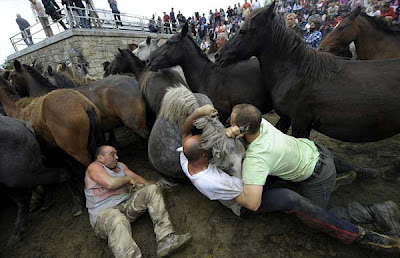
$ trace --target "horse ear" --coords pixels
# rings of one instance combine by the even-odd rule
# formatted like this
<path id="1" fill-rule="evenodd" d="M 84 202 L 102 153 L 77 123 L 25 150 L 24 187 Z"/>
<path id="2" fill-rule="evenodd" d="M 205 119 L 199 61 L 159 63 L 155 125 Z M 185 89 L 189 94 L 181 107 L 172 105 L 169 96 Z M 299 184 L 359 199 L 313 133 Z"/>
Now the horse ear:
<path id="1" fill-rule="evenodd" d="M 182 39 L 187 35 L 188 31 L 188 22 L 186 22 L 182 29 L 181 34 L 181 39 Z"/>
<path id="2" fill-rule="evenodd" d="M 61 69 L 64 70 L 65 70 L 67 66 L 65 62 L 64 61 L 61 65 Z"/>
<path id="3" fill-rule="evenodd" d="M 122 52 L 122 51 L 119 47 L 118 50 L 121 54 Z"/>
<path id="4" fill-rule="evenodd" d="M 36 58 L 32 63 L 32 67 L 34 67 L 37 60 Z"/>
<path id="5" fill-rule="evenodd" d="M 146 40 L 146 44 L 149 45 L 150 45 L 151 41 L 151 36 L 148 36 Z"/>
<path id="6" fill-rule="evenodd" d="M 18 72 L 22 71 L 22 67 L 20 62 L 17 60 L 15 60 L 14 63 L 14 67 L 17 72 Z"/>
<path id="7" fill-rule="evenodd" d="M 51 66 L 49 65 L 48 64 L 47 70 L 49 75 L 53 75 L 53 70 Z"/>
<path id="8" fill-rule="evenodd" d="M 361 12 L 361 8 L 359 5 L 355 10 L 351 12 L 350 17 L 351 20 L 353 21 Z"/>

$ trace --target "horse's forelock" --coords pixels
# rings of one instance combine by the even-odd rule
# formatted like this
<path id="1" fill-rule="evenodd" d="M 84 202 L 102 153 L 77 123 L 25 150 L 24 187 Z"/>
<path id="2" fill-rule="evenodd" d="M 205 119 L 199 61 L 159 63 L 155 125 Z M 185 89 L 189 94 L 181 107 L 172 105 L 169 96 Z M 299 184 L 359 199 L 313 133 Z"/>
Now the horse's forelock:
<path id="1" fill-rule="evenodd" d="M 245 150 L 243 144 L 237 139 L 228 138 L 225 133 L 225 129 L 221 122 L 219 121 L 217 117 L 203 117 L 196 120 L 194 124 L 196 128 L 202 130 L 201 141 L 201 148 L 207 150 L 211 150 L 213 156 L 209 163 L 215 164 L 218 167 L 225 169 L 229 169 L 232 154 L 236 154 L 242 157 L 244 156 Z"/>

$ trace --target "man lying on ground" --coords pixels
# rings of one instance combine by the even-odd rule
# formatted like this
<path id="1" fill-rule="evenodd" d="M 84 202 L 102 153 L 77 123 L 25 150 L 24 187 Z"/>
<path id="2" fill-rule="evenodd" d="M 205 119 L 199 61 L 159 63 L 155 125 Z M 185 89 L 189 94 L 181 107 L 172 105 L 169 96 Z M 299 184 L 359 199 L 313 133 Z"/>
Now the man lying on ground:
<path id="1" fill-rule="evenodd" d="M 95 161 L 88 166 L 85 177 L 85 187 L 86 205 L 88 209 L 91 224 L 95 231 L 96 235 L 104 239 L 108 239 L 108 243 L 115 257 L 142 257 L 140 249 L 132 238 L 131 227 L 130 223 L 134 221 L 147 210 L 153 222 L 157 243 L 157 256 L 162 257 L 170 254 L 182 246 L 191 239 L 191 235 L 188 233 L 181 235 L 176 235 L 165 205 L 161 189 L 157 184 L 151 184 L 146 180 L 132 171 L 123 162 L 118 162 L 117 150 L 111 146 L 105 145 L 98 148 Z M 130 194 L 129 191 L 131 184 L 145 184 L 146 186 Z"/>
<path id="2" fill-rule="evenodd" d="M 338 217 L 324 209 L 329 201 L 330 192 L 336 173 L 330 152 L 323 146 L 317 148 L 314 143 L 306 139 L 300 139 L 310 150 L 302 149 L 298 145 L 300 140 L 286 135 L 277 135 L 279 131 L 262 118 L 254 106 L 241 109 L 234 107 L 231 122 L 234 127 L 227 130 L 227 134 L 231 136 L 238 136 L 242 133 L 249 144 L 243 166 L 243 184 L 241 179 L 230 176 L 216 167 L 209 164 L 210 156 L 209 152 L 201 148 L 200 140 L 201 136 L 192 134 L 194 121 L 203 116 L 214 115 L 218 112 L 209 104 L 198 109 L 185 121 L 182 131 L 183 148 L 180 156 L 182 169 L 198 190 L 212 200 L 234 200 L 243 207 L 232 209 L 238 216 L 248 212 L 266 213 L 278 211 L 283 211 L 287 213 L 295 213 L 302 222 L 311 227 L 327 234 L 347 244 L 358 244 L 374 248 L 379 248 L 400 252 L 400 239 L 377 233 L 352 224 L 355 223 L 375 223 L 391 235 L 399 236 L 400 230 L 399 218 L 397 205 L 391 201 L 378 204 L 362 205 L 356 202 L 349 204 L 348 208 L 336 208 L 336 213 L 344 216 Z M 270 189 L 265 183 L 267 176 L 266 172 L 287 180 L 296 182 L 310 180 L 303 187 L 310 198 L 306 198 L 291 190 L 283 188 Z M 253 142 L 267 144 L 272 157 L 268 160 L 277 167 L 268 167 L 261 161 L 250 163 L 254 148 Z M 252 172 L 262 173 L 261 178 L 254 179 L 248 174 Z M 246 117 L 252 117 L 251 113 L 255 114 L 257 119 L 242 121 L 243 112 Z M 269 145 L 265 141 L 264 134 L 271 134 Z M 292 154 L 290 159 L 278 155 L 281 151 L 282 155 Z M 302 169 L 305 173 L 294 172 L 298 168 Z M 280 168 L 279 173 L 274 173 L 276 168 Z M 291 150 L 288 150 L 286 144 L 290 144 Z M 291 169 L 287 166 L 294 166 L 296 169 Z M 247 131 L 240 131 L 240 126 Z M 296 151 L 302 154 L 293 155 Z M 317 189 L 325 189 L 325 191 L 317 191 Z M 303 165 L 300 159 L 305 160 Z"/>

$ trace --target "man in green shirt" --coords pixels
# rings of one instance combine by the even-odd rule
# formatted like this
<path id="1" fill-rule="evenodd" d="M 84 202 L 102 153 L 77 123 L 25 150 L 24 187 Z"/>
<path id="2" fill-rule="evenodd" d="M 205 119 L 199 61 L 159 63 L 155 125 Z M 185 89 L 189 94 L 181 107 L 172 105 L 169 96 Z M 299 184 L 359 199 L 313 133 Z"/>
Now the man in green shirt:
<path id="1" fill-rule="evenodd" d="M 325 210 L 329 202 L 336 178 L 336 170 L 332 154 L 328 149 L 307 139 L 299 139 L 282 133 L 263 118 L 261 113 L 254 105 L 240 104 L 233 108 L 230 119 L 231 127 L 226 129 L 227 137 L 243 137 L 248 145 L 242 169 L 243 191 L 235 200 L 251 211 L 258 211 L 264 198 L 263 193 L 266 180 L 269 175 L 278 177 L 285 180 L 300 184 L 302 195 Z M 393 201 L 383 203 L 364 205 L 357 202 L 352 202 L 345 208 L 335 208 L 331 210 L 334 215 L 354 223 L 368 223 L 374 220 L 379 222 L 387 228 L 390 234 L 400 236 L 399 212 L 397 206 Z"/>

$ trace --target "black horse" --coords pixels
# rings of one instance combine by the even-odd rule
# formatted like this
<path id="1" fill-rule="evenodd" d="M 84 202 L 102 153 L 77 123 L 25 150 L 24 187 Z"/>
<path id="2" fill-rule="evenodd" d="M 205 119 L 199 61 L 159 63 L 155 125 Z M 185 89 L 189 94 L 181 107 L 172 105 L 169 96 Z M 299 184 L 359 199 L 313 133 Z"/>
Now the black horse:
<path id="1" fill-rule="evenodd" d="M 291 122 L 293 136 L 308 138 L 312 128 L 322 133 L 339 140 L 350 142 L 362 142 L 375 141 L 392 136 L 400 132 L 400 86 L 400 59 L 395 59 L 379 61 L 349 61 L 340 59 L 330 54 L 318 52 L 309 47 L 291 30 L 286 28 L 282 17 L 274 12 L 274 3 L 269 8 L 265 8 L 255 11 L 247 20 L 238 33 L 226 43 L 217 55 L 216 63 L 222 66 L 227 66 L 255 55 L 259 60 L 263 76 L 273 84 L 267 87 L 271 94 L 276 112 Z M 280 128 L 283 132 L 288 128 Z"/>
<path id="2" fill-rule="evenodd" d="M 27 225 L 27 219 L 33 186 L 39 185 L 64 182 L 68 177 L 66 171 L 58 169 L 48 169 L 43 166 L 40 147 L 32 128 L 29 124 L 20 120 L 0 115 L 0 185 L 5 187 L 7 192 L 17 205 L 18 209 L 14 230 L 10 240 L 20 240 L 23 232 Z"/>
<path id="3" fill-rule="evenodd" d="M 258 60 L 254 58 L 244 61 L 226 68 L 222 68 L 212 63 L 195 43 L 191 37 L 187 35 L 188 29 L 188 24 L 185 24 L 181 33 L 177 34 L 172 37 L 163 45 L 158 49 L 151 53 L 149 66 L 151 70 L 155 70 L 180 65 L 184 72 L 187 81 L 192 91 L 205 94 L 211 99 L 219 113 L 221 121 L 225 121 L 229 116 L 233 107 L 238 104 L 245 103 L 253 104 L 263 112 L 261 113 L 266 113 L 272 110 L 272 102 L 267 88 L 266 88 L 261 74 Z M 267 78 L 264 82 L 269 82 Z"/>

